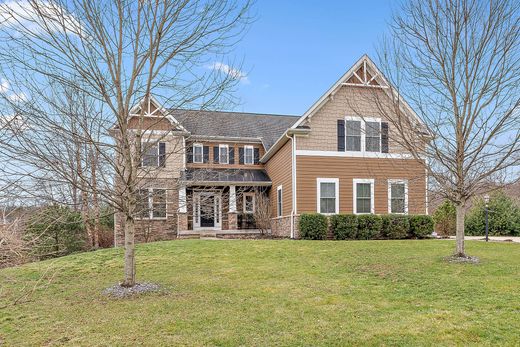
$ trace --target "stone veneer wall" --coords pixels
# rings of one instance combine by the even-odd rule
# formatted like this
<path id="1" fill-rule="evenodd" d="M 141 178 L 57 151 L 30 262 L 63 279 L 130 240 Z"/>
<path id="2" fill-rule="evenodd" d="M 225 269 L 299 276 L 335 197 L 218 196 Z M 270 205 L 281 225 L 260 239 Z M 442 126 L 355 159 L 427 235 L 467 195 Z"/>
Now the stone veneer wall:
<path id="1" fill-rule="evenodd" d="M 290 238 L 291 234 L 291 216 L 285 216 L 283 217 L 271 218 L 271 236 L 277 238 Z M 295 239 L 299 239 L 299 215 L 294 215 L 294 223 Z"/>
<path id="2" fill-rule="evenodd" d="M 140 243 L 175 239 L 177 235 L 177 216 L 170 216 L 165 220 L 136 220 L 135 225 L 135 242 Z M 116 214 L 115 219 L 115 238 L 114 242 L 115 246 L 124 246 L 124 221 L 120 214 Z"/>

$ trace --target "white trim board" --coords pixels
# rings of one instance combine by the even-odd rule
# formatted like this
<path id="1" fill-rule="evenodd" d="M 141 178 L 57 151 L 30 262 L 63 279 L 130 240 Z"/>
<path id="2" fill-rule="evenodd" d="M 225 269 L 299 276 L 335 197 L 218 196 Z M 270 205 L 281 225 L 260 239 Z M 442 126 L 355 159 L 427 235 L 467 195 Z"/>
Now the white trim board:
<path id="1" fill-rule="evenodd" d="M 374 190 L 375 186 L 375 180 L 373 179 L 353 179 L 353 214 L 369 214 L 367 213 L 358 213 L 357 210 L 357 184 L 360 183 L 370 184 L 371 186 L 371 210 L 370 214 L 374 214 L 375 212 L 375 194 Z"/>
<path id="2" fill-rule="evenodd" d="M 405 198 L 404 205 L 404 213 L 396 213 L 394 212 L 393 214 L 404 214 L 404 215 L 408 214 L 408 180 L 404 179 L 388 179 L 388 213 L 392 213 L 391 208 L 391 185 L 394 184 L 404 184 L 405 191 L 404 192 L 404 200 Z"/>
<path id="3" fill-rule="evenodd" d="M 339 212 L 339 178 L 322 178 L 320 177 L 316 179 L 317 183 L 317 213 L 320 213 L 326 215 L 338 214 Z M 335 185 L 335 212 L 333 213 L 321 213 L 321 183 L 334 183 Z"/>
<path id="4" fill-rule="evenodd" d="M 299 156 L 337 157 L 345 157 L 368 158 L 393 159 L 415 159 L 412 154 L 390 153 L 368 152 L 351 151 L 345 152 L 333 151 L 311 150 L 296 150 L 296 155 Z"/>

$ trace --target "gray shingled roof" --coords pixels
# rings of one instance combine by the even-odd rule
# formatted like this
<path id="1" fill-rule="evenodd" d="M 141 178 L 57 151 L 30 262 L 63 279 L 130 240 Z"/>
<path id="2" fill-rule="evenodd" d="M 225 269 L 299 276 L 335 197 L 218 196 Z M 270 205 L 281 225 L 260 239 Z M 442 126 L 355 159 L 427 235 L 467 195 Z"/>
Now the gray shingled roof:
<path id="1" fill-rule="evenodd" d="M 282 134 L 298 120 L 299 116 L 279 115 L 248 113 L 237 112 L 203 111 L 174 109 L 169 111 L 192 135 L 201 136 L 243 137 L 248 138 L 259 138 L 263 143 L 267 151 Z"/>
<path id="2" fill-rule="evenodd" d="M 262 184 L 263 183 L 272 183 L 265 170 L 261 169 L 208 169 L 188 168 L 184 173 L 184 180 L 188 181 L 194 181 L 198 183 L 209 182 L 233 182 L 256 183 Z"/>

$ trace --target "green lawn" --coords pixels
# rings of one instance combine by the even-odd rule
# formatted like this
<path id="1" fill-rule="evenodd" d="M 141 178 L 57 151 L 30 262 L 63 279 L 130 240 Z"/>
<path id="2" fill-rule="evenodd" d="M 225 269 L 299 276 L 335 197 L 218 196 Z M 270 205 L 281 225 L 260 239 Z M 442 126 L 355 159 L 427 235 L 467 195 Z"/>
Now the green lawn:
<path id="1" fill-rule="evenodd" d="M 55 275 L 49 285 L 35 291 L 30 301 L 0 311 L 0 345 L 99 345 L 103 346 L 126 345 L 214 345 L 218 346 L 333 345 L 520 345 L 520 244 L 467 242 L 468 253 L 480 257 L 479 265 L 446 263 L 442 258 L 453 251 L 453 241 L 271 241 L 239 240 L 217 241 L 184 240 L 138 245 L 138 280 L 160 283 L 170 293 L 155 293 L 129 299 L 110 299 L 100 294 L 102 290 L 120 280 L 122 272 L 122 249 L 113 249 L 81 254 L 0 271 L 0 306 L 18 295 L 22 283 L 32 283 L 44 271 Z"/>

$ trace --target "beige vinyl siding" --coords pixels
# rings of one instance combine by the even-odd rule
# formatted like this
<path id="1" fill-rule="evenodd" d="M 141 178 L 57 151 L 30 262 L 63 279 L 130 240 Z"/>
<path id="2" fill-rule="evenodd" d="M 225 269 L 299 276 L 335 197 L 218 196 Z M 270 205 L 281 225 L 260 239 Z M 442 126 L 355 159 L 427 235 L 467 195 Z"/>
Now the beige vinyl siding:
<path id="1" fill-rule="evenodd" d="M 297 203 L 298 213 L 309 212 L 317 212 L 317 178 L 339 178 L 339 207 L 340 213 L 353 213 L 353 179 L 375 179 L 374 195 L 375 213 L 380 214 L 388 213 L 388 179 L 401 179 L 408 180 L 408 208 L 409 214 L 424 214 L 426 210 L 426 179 L 424 167 L 420 161 L 408 159 L 386 159 L 364 158 L 297 156 L 296 166 L 297 170 Z"/>
<path id="2" fill-rule="evenodd" d="M 298 138 L 297 145 L 297 150 L 308 150 L 337 151 L 337 119 L 343 119 L 347 116 L 358 117 L 362 117 L 381 118 L 381 122 L 389 122 L 389 153 L 406 153 L 402 146 L 394 140 L 398 138 L 395 133 L 395 129 L 389 120 L 390 112 L 384 115 L 380 108 L 381 105 L 391 110 L 391 101 L 384 91 L 380 89 L 363 87 L 343 86 L 335 94 L 333 98 L 328 100 L 312 117 L 306 124 L 311 127 L 311 133 L 306 137 Z"/>
<path id="3" fill-rule="evenodd" d="M 291 214 L 292 206 L 292 145 L 291 141 L 287 141 L 269 160 L 265 165 L 265 168 L 272 182 L 272 184 L 269 195 L 271 207 L 271 213 L 272 217 L 277 217 L 277 207 L 276 203 L 277 199 L 277 187 L 282 185 L 282 215 L 287 216 Z"/>

